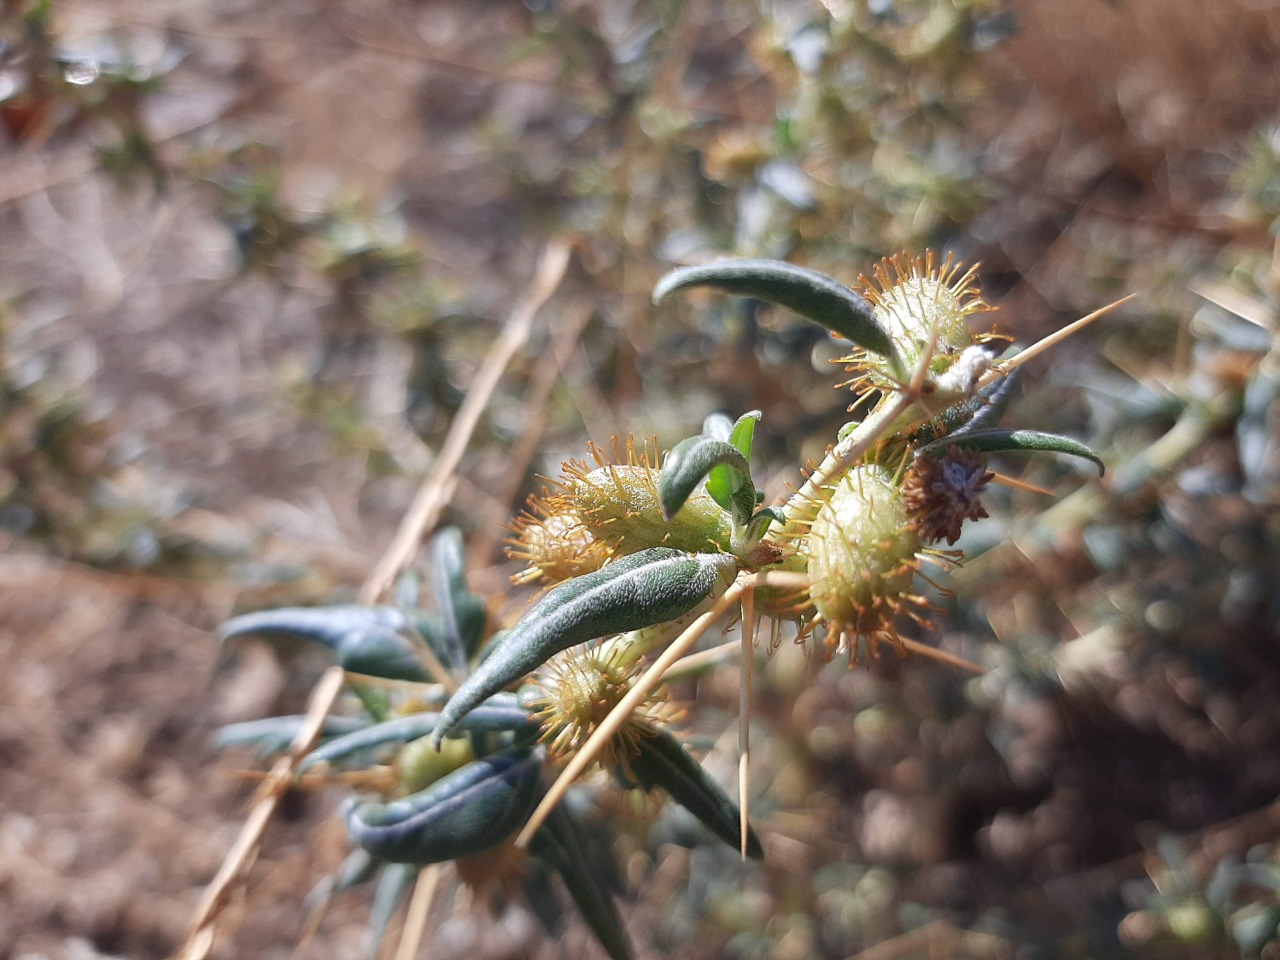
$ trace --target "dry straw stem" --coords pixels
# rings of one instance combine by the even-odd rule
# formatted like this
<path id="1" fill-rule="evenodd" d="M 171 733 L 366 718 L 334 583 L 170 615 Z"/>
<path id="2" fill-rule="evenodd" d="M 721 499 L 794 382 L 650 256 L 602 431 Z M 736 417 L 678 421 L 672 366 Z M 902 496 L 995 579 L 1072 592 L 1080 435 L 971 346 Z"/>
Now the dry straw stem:
<path id="1" fill-rule="evenodd" d="M 410 904 L 396 955 L 396 960 L 412 960 L 418 954 L 430 907 L 433 901 L 440 874 L 440 864 L 432 864 L 419 872 Z"/>
<path id="2" fill-rule="evenodd" d="M 570 248 L 565 241 L 552 241 L 543 252 L 534 280 L 516 305 L 499 338 L 483 362 L 445 440 L 433 470 L 424 483 L 390 546 L 364 585 L 360 594 L 362 602 L 375 603 L 414 557 L 425 533 L 435 525 L 456 484 L 456 469 L 503 371 L 528 337 L 534 317 L 560 284 L 567 268 Z M 306 720 L 287 753 L 279 759 L 258 791 L 255 803 L 235 842 L 197 907 L 187 940 L 176 956 L 180 960 L 205 960 L 213 946 L 215 921 L 227 902 L 233 885 L 246 873 L 256 855 L 263 834 L 302 757 L 309 751 L 343 687 L 344 671 L 335 666 L 325 673 L 311 695 Z"/>
<path id="3" fill-rule="evenodd" d="M 288 785 L 298 762 L 310 748 L 343 684 L 344 672 L 336 666 L 327 670 L 312 692 L 306 720 L 287 753 L 278 760 L 258 790 L 256 801 L 235 842 L 217 873 L 208 886 L 197 908 L 187 940 L 177 955 L 180 960 L 202 960 L 210 954 L 214 940 L 214 922 L 228 900 L 233 885 L 247 870 L 256 856 L 263 833 Z"/>
<path id="4" fill-rule="evenodd" d="M 533 282 L 515 307 L 500 337 L 484 360 L 450 429 L 429 479 L 424 483 L 392 543 L 361 591 L 361 602 L 373 604 L 387 591 L 417 553 L 425 533 L 433 527 L 446 503 L 454 475 L 482 414 L 505 369 L 520 348 L 526 343 L 536 314 L 558 287 L 567 269 L 570 247 L 565 241 L 552 241 L 544 251 Z"/>

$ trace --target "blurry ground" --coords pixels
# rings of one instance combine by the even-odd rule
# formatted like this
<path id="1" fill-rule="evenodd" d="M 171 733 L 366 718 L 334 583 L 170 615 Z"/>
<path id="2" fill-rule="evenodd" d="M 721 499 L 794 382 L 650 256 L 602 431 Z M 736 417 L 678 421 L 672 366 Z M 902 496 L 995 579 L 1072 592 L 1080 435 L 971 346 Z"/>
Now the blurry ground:
<path id="1" fill-rule="evenodd" d="M 915 48 L 869 42 L 894 26 L 894 4 L 779 5 L 765 21 L 753 5 L 703 2 L 651 14 L 620 2 L 536 12 L 509 2 L 84 2 L 58 4 L 47 49 L 14 26 L 21 3 L 6 2 L 5 76 L 33 96 L 8 100 L 0 162 L 0 311 L 5 355 L 0 605 L 0 956 L 164 958 L 179 946 L 199 895 L 235 836 L 251 789 L 207 745 L 218 724 L 300 710 L 315 669 L 287 670 L 261 649 L 224 663 L 210 630 L 237 609 L 350 597 L 388 541 L 485 350 L 552 232 L 576 236 L 579 256 L 464 465 L 453 516 L 471 538 L 476 588 L 502 590 L 497 540 L 530 475 L 620 431 L 680 438 L 712 410 L 761 406 L 779 487 L 841 420 L 819 338 L 798 339 L 778 320 L 722 312 L 705 326 L 649 308 L 646 290 L 670 263 L 712 252 L 801 257 L 848 280 L 900 246 L 946 245 L 984 263 L 983 283 L 1013 333 L 1032 337 L 1132 289 L 1141 294 L 1099 364 L 1073 346 L 1038 387 L 1089 382 L 1091 400 L 1028 391 L 1025 422 L 1098 432 L 1121 463 L 1185 419 L 1191 445 L 1058 514 L 1044 534 L 974 558 L 945 642 L 994 666 L 982 682 L 917 662 L 854 675 L 782 665 L 761 698 L 768 870 L 748 872 L 672 845 L 653 864 L 632 858 L 632 928 L 641 956 L 870 956 L 1150 955 L 1254 955 L 1223 917 L 1260 898 L 1251 888 L 1213 915 L 1202 892 L 1214 865 L 1258 849 L 1271 864 L 1280 821 L 1268 806 L 1280 790 L 1277 630 L 1275 406 L 1256 384 L 1275 358 L 1274 180 L 1264 139 L 1280 98 L 1280 6 L 1253 2 L 902 3 Z M 244 895 L 224 916 L 216 956 L 289 957 L 300 939 L 302 897 L 343 855 L 330 796 L 291 794 Z M 437 925 L 432 956 L 555 956 L 516 909 L 482 933 L 465 911 Z M 56 50 L 105 61 L 122 48 L 157 81 L 95 100 L 102 81 L 42 91 L 28 70 Z M 807 23 L 858 21 L 841 75 L 805 78 Z M 357 956 L 367 906 L 356 896 L 336 901 L 307 956 Z M 125 154 L 123 185 L 99 156 L 138 122 L 154 152 Z M 1181 915 L 1192 936 L 1172 936 L 1148 881 L 1163 876 Z M 1189 880 L 1171 885 L 1167 835 L 1188 836 Z M 698 692 L 730 724 L 736 695 L 731 676 Z M 510 451 L 529 433 L 543 452 L 513 472 Z M 1080 478 L 1051 472 L 1036 481 L 1074 491 Z M 563 955 L 595 955 L 577 930 Z M 801 147 L 780 148 L 787 110 Z M 932 124 L 953 110 L 964 122 L 940 135 Z M 854 129 L 864 93 L 877 121 Z M 982 29 L 955 38 L 957 10 Z"/>

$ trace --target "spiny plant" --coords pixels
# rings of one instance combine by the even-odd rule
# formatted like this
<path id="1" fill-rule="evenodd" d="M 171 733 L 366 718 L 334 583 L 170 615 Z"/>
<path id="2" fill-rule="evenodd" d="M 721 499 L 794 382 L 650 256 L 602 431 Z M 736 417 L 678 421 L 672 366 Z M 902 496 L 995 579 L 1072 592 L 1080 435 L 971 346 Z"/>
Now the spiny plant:
<path id="1" fill-rule="evenodd" d="M 495 630 L 487 603 L 467 588 L 461 534 L 445 529 L 430 544 L 436 610 L 420 610 L 414 589 L 402 589 L 397 605 L 283 609 L 242 615 L 224 626 L 223 637 L 295 636 L 327 645 L 348 673 L 362 713 L 325 727 L 322 742 L 300 764 L 304 775 L 335 766 L 376 797 L 351 803 L 344 816 L 356 853 L 335 884 L 367 876 L 382 865 L 377 929 L 417 868 L 452 861 L 463 881 L 478 886 L 524 882 L 535 908 L 553 932 L 561 920 L 546 904 L 544 876 L 556 872 L 603 948 L 616 960 L 631 952 L 613 897 L 617 881 L 598 827 L 588 827 L 570 786 L 594 763 L 624 790 L 663 791 L 744 856 L 763 857 L 763 846 L 748 823 L 745 724 L 737 804 L 690 754 L 679 715 L 661 684 L 715 622 L 739 610 L 743 651 L 749 653 L 759 616 L 773 620 L 775 643 L 784 622 L 825 660 L 842 653 L 852 665 L 879 657 L 883 649 L 948 657 L 903 633 L 909 623 L 928 630 L 937 614 L 921 586 L 963 558 L 954 547 L 966 522 L 984 517 L 982 491 L 999 478 L 986 463 L 992 453 L 1060 453 L 1103 462 L 1086 446 L 1068 437 L 997 426 L 1011 398 L 1011 375 L 1021 364 L 1104 311 L 1099 311 L 1029 349 L 995 355 L 1002 338 L 969 325 L 987 311 L 970 269 L 902 255 L 883 261 L 857 291 L 813 270 L 771 260 L 727 261 L 672 271 L 657 285 L 655 302 L 696 286 L 756 298 L 814 320 L 852 345 L 844 358 L 857 414 L 798 488 L 777 505 L 765 505 L 749 465 L 760 413 L 708 417 L 702 432 L 660 455 L 656 440 L 616 442 L 613 455 L 591 446 L 591 462 L 570 461 L 554 488 L 534 497 L 513 526 L 510 555 L 525 562 L 514 583 L 547 585 L 538 600 L 509 628 Z M 301 717 L 225 729 L 220 740 L 280 750 L 296 732 Z M 743 655 L 743 716 L 747 716 L 751 657 Z"/>

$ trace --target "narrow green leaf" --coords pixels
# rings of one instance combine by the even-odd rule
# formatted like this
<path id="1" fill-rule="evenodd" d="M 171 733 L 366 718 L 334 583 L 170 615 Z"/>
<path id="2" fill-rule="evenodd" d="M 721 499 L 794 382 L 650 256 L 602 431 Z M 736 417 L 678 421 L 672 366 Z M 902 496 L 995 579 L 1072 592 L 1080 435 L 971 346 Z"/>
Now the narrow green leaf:
<path id="1" fill-rule="evenodd" d="M 552 877 L 555 872 L 551 865 L 542 859 L 534 857 L 527 862 L 521 887 L 526 904 L 537 919 L 548 937 L 558 942 L 563 932 L 565 911 Z"/>
<path id="2" fill-rule="evenodd" d="M 520 679 L 556 653 L 580 643 L 665 622 L 686 613 L 711 594 L 721 574 L 735 563 L 731 556 L 719 554 L 693 554 L 657 546 L 613 561 L 597 571 L 562 583 L 549 591 L 494 647 L 491 653 L 462 684 L 446 704 L 432 740 L 437 746 L 459 719 L 487 698 Z"/>
<path id="3" fill-rule="evenodd" d="M 214 733 L 213 745 L 216 750 L 244 746 L 256 747 L 260 757 L 281 753 L 288 748 L 309 718 L 303 715 L 295 715 L 268 718 L 223 726 Z M 324 721 L 320 735 L 322 739 L 332 739 L 364 729 L 368 722 L 362 718 L 331 716 Z"/>
<path id="4" fill-rule="evenodd" d="M 709 286 L 728 293 L 751 297 L 789 309 L 801 316 L 823 326 L 859 346 L 889 359 L 899 377 L 903 376 L 901 365 L 889 333 L 882 327 L 871 306 L 861 295 L 830 277 L 786 262 L 762 259 L 741 259 L 673 270 L 660 279 L 653 293 L 654 303 L 660 303 L 675 292 L 698 286 Z"/>
<path id="5" fill-rule="evenodd" d="M 350 852 L 333 876 L 334 891 L 339 892 L 349 889 L 367 882 L 377 870 L 379 862 L 362 849 L 356 848 Z"/>
<path id="6" fill-rule="evenodd" d="M 419 871 L 417 865 L 393 863 L 386 865 L 381 872 L 372 903 L 369 922 L 370 946 L 367 955 L 370 960 L 377 960 L 392 918 L 397 908 L 415 885 Z"/>
<path id="7" fill-rule="evenodd" d="M 984 430 L 964 430 L 941 438 L 921 448 L 922 452 L 937 456 L 942 454 L 946 446 L 954 445 L 986 453 L 1005 452 L 1039 453 L 1043 452 L 1060 453 L 1087 459 L 1098 467 L 1101 476 L 1105 471 L 1105 464 L 1099 455 L 1086 445 L 1069 437 L 1029 430 L 988 429 Z"/>
<path id="8" fill-rule="evenodd" d="M 346 814 L 347 830 L 353 841 L 376 857 L 395 863 L 431 864 L 477 854 L 502 842 L 524 824 L 541 794 L 539 776 L 546 754 L 541 748 L 513 747 L 474 761 L 436 782 L 425 790 L 388 803 L 367 802 L 353 805 Z"/>
<path id="9" fill-rule="evenodd" d="M 331 740 L 312 751 L 299 763 L 298 772 L 302 773 L 316 764 L 344 759 L 354 754 L 390 744 L 405 744 L 432 734 L 439 723 L 440 713 L 424 712 L 388 720 Z M 458 722 L 451 733 L 456 736 L 472 733 L 488 733 L 518 730 L 533 725 L 528 711 L 519 705 L 514 694 L 499 693 L 493 696 L 470 712 Z"/>
<path id="10" fill-rule="evenodd" d="M 660 731 L 655 735 L 640 738 L 637 752 L 629 758 L 630 772 L 645 791 L 660 787 L 692 813 L 717 836 L 737 849 L 740 842 L 740 809 L 673 736 L 665 731 Z M 763 851 L 757 836 L 749 829 L 747 854 L 758 859 L 763 857 Z"/>
<path id="11" fill-rule="evenodd" d="M 755 507 L 755 488 L 752 482 L 748 463 L 739 450 L 731 444 L 705 436 L 697 436 L 681 441 L 670 453 L 662 468 L 658 483 L 659 496 L 664 517 L 670 520 L 709 473 L 718 466 L 722 466 L 728 473 L 730 484 L 728 495 L 721 498 L 708 486 L 708 491 L 720 506 L 733 512 L 735 525 L 741 527 L 748 523 Z"/>
<path id="12" fill-rule="evenodd" d="M 332 650 L 339 665 L 351 672 L 386 678 L 421 682 L 428 679 L 411 641 L 397 632 L 408 628 L 408 618 L 398 608 L 341 605 L 315 608 L 283 608 L 242 615 L 231 619 L 218 632 L 225 643 L 251 634 L 274 638 L 296 638 L 320 643 Z"/>
<path id="13" fill-rule="evenodd" d="M 588 850 L 589 839 L 561 804 L 556 807 L 531 842 L 531 852 L 553 866 L 560 874 L 576 906 L 611 960 L 631 960 L 632 953 L 630 942 L 610 891 L 611 877 L 599 868 L 598 860 L 590 856 Z"/>
<path id="14" fill-rule="evenodd" d="M 484 635 L 487 616 L 487 607 L 482 598 L 471 593 L 467 586 L 464 548 L 461 532 L 455 527 L 446 527 L 437 532 L 430 542 L 433 583 L 436 605 L 442 623 L 447 656 L 441 659 L 459 675 L 465 672 L 467 660 Z"/>

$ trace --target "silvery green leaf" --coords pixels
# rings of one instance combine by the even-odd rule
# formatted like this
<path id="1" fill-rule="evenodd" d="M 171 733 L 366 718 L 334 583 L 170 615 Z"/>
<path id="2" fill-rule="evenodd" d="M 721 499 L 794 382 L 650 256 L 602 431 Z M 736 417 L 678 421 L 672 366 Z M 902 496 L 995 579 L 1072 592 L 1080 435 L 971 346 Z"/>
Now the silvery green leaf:
<path id="1" fill-rule="evenodd" d="M 713 413 L 704 420 L 701 433 L 712 438 L 728 442 L 735 424 L 729 417 L 722 413 Z"/>
<path id="2" fill-rule="evenodd" d="M 437 609 L 443 626 L 446 656 L 441 656 L 446 665 L 460 675 L 465 672 L 467 661 L 484 635 L 487 617 L 487 608 L 483 599 L 471 593 L 467 586 L 465 576 L 466 571 L 462 535 L 456 527 L 446 527 L 437 532 L 430 542 L 433 582 Z"/>
<path id="3" fill-rule="evenodd" d="M 564 929 L 564 908 L 552 879 L 555 870 L 548 863 L 534 856 L 527 862 L 522 884 L 522 890 L 526 904 L 537 919 L 548 937 L 558 941 Z"/>
<path id="4" fill-rule="evenodd" d="M 339 665 L 351 672 L 386 678 L 421 682 L 428 679 L 411 641 L 399 633 L 409 626 L 407 616 L 397 608 L 384 606 L 339 605 L 313 608 L 283 608 L 242 615 L 231 619 L 219 631 L 222 639 L 227 642 L 250 634 L 273 638 L 295 638 L 317 642 L 332 650 Z"/>
<path id="5" fill-rule="evenodd" d="M 696 436 L 682 441 L 671 451 L 663 465 L 658 483 L 659 497 L 664 516 L 668 519 L 674 516 L 700 483 L 717 467 L 724 468 L 729 479 L 728 489 L 717 496 L 708 483 L 707 491 L 722 508 L 732 510 L 736 527 L 742 527 L 748 523 L 756 505 L 755 488 L 752 482 L 748 463 L 739 450 L 731 444 L 705 436 Z"/>
<path id="6" fill-rule="evenodd" d="M 531 842 L 531 852 L 553 866 L 560 874 L 576 906 L 611 960 L 631 960 L 632 954 L 630 942 L 611 893 L 612 876 L 601 868 L 599 859 L 590 856 L 589 841 L 562 804 L 555 807 Z"/>
<path id="7" fill-rule="evenodd" d="M 415 570 L 410 569 L 403 572 L 396 581 L 393 593 L 394 605 L 403 610 L 412 610 L 418 606 L 420 597 L 420 577 Z"/>
<path id="8" fill-rule="evenodd" d="M 319 763 L 337 761 L 358 753 L 390 744 L 404 744 L 432 734 L 439 723 L 440 713 L 424 712 L 400 717 L 372 725 L 332 740 L 311 752 L 303 759 L 298 768 L 299 774 Z M 529 712 L 517 704 L 515 694 L 499 693 L 471 711 L 456 724 L 450 734 L 457 736 L 472 733 L 491 733 L 518 730 L 532 725 Z"/>
<path id="9" fill-rule="evenodd" d="M 1089 460 L 1098 467 L 1100 475 L 1105 472 L 1105 465 L 1100 456 L 1086 445 L 1069 437 L 1030 430 L 987 429 L 983 430 L 965 430 L 942 437 L 921 448 L 922 453 L 939 456 L 944 452 L 946 446 L 957 446 L 985 453 L 1010 452 L 1040 453 L 1046 452 L 1067 454 Z"/>
<path id="10" fill-rule="evenodd" d="M 217 749 L 245 746 L 256 747 L 260 756 L 268 756 L 280 753 L 288 749 L 308 719 L 304 714 L 269 718 L 227 725 L 216 731 L 213 738 L 213 746 Z M 368 724 L 367 719 L 352 717 L 330 716 L 325 719 L 321 729 L 321 739 L 328 739 L 342 736 L 365 728 Z"/>
<path id="11" fill-rule="evenodd" d="M 356 803 L 346 813 L 347 830 L 353 841 L 373 855 L 389 862 L 425 865 L 477 854 L 502 842 L 524 824 L 541 794 L 539 776 L 546 754 L 541 748 L 511 747 L 471 762 L 421 791 L 388 803 Z"/>
<path id="12" fill-rule="evenodd" d="M 367 954 L 370 960 L 377 960 L 391 920 L 397 908 L 414 887 L 420 869 L 414 864 L 391 863 L 386 865 L 381 872 L 370 910 L 369 931 L 369 947 Z"/>
<path id="13" fill-rule="evenodd" d="M 786 308 L 825 327 L 857 345 L 887 358 L 901 377 L 901 364 L 889 333 L 883 328 L 867 300 L 851 289 L 826 275 L 784 262 L 764 259 L 723 260 L 710 264 L 673 270 L 660 279 L 653 293 L 654 303 L 660 303 L 674 292 L 698 286 L 709 286 L 728 293 L 751 297 Z"/>
<path id="14" fill-rule="evenodd" d="M 646 792 L 660 786 L 677 802 L 692 813 L 717 836 L 737 849 L 740 842 L 740 809 L 673 736 L 661 729 L 656 735 L 641 737 L 638 742 L 638 752 L 629 757 L 629 773 Z M 763 851 L 757 836 L 749 829 L 747 853 L 754 858 L 763 858 Z"/>
<path id="15" fill-rule="evenodd" d="M 657 546 L 613 561 L 598 570 L 559 584 L 544 595 L 494 647 L 485 660 L 463 682 L 445 706 L 432 740 L 437 746 L 459 719 L 486 699 L 515 682 L 559 652 L 580 643 L 657 624 L 682 616 L 711 594 L 721 576 L 733 567 L 733 557 L 720 554 L 693 554 Z"/>

